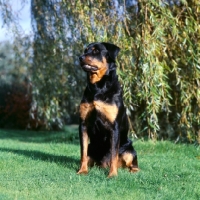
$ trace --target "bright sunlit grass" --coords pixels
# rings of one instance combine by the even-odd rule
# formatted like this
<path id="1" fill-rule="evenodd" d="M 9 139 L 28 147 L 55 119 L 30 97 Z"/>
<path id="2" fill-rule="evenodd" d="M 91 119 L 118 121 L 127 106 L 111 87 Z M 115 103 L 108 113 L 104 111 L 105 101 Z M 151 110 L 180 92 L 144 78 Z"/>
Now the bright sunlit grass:
<path id="1" fill-rule="evenodd" d="M 90 170 L 87 176 L 75 174 L 79 166 L 79 150 L 78 131 L 76 127 L 71 127 L 62 132 L 49 132 L 13 131 L 0 130 L 0 200 L 18 199 L 51 200 L 58 199 L 65 200 L 97 200 L 104 200 L 108 199 L 113 200 L 149 200 L 153 199 L 166 200 L 196 200 L 200 199 L 200 148 L 193 145 L 181 144 L 174 144 L 168 141 L 160 142 L 151 142 L 135 141 L 134 145 L 138 153 L 140 172 L 135 174 L 130 174 L 126 169 L 119 169 L 118 177 L 107 179 L 108 170 L 95 167 Z"/>

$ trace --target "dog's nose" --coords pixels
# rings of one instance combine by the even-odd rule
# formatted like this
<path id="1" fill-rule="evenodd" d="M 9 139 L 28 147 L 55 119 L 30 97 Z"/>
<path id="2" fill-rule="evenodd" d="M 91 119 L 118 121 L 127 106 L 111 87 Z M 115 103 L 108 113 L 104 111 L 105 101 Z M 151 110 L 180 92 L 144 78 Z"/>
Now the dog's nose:
<path id="1" fill-rule="evenodd" d="M 84 60 L 85 56 L 83 56 L 83 55 L 79 57 L 79 60 L 80 62 Z"/>

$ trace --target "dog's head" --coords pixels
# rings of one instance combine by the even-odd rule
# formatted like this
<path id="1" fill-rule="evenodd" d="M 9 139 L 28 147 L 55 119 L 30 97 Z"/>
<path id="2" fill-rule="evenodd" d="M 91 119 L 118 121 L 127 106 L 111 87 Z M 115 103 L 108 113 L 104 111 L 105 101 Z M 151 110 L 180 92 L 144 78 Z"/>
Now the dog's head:
<path id="1" fill-rule="evenodd" d="M 112 70 L 117 66 L 115 65 L 114 65 L 117 55 L 120 50 L 120 48 L 115 45 L 110 43 L 106 43 L 102 42 L 103 43 L 92 43 L 88 45 L 84 52 L 84 54 L 79 57 L 80 63 L 81 66 L 83 70 L 89 73 L 89 78 L 91 83 L 93 84 L 101 80 L 104 75 L 108 74 L 110 70 Z"/>

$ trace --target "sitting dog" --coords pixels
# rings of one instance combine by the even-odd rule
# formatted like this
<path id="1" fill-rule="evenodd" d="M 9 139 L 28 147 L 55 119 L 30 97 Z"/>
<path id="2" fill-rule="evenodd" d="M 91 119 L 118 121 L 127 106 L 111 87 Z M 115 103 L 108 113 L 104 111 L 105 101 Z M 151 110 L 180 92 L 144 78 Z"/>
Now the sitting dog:
<path id="1" fill-rule="evenodd" d="M 103 167 L 110 167 L 110 169 L 108 177 L 116 176 L 118 167 L 125 167 L 129 168 L 130 172 L 137 172 L 138 170 L 137 154 L 132 145 L 132 143 L 127 136 L 129 127 L 125 108 L 123 103 L 122 94 L 122 90 L 116 74 L 116 67 L 115 60 L 120 48 L 113 44 L 101 42 L 103 43 L 92 43 L 88 45 L 84 52 L 84 54 L 79 57 L 81 67 L 87 74 L 87 84 L 80 106 L 80 117 L 79 132 L 81 151 L 81 163 L 80 168 L 77 174 L 88 174 L 88 166 L 92 166 L 95 165 Z"/>

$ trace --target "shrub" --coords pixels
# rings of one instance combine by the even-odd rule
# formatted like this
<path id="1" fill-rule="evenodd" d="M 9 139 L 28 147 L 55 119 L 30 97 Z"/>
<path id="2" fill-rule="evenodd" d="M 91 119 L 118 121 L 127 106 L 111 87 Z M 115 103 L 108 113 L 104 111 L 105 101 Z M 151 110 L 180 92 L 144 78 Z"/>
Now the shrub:
<path id="1" fill-rule="evenodd" d="M 2 128 L 6 128 L 31 129 L 37 129 L 41 127 L 42 127 L 43 123 L 37 120 L 37 110 L 36 108 L 32 109 L 32 100 L 31 89 L 30 85 L 25 83 L 21 84 L 15 84 L 14 83 L 10 85 L 6 84 L 1 84 L 0 89 L 0 94 L 1 98 L 0 105 L 0 127 Z"/>

